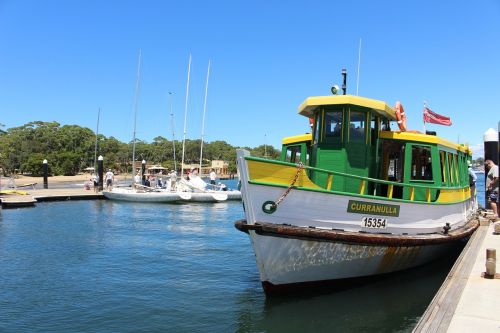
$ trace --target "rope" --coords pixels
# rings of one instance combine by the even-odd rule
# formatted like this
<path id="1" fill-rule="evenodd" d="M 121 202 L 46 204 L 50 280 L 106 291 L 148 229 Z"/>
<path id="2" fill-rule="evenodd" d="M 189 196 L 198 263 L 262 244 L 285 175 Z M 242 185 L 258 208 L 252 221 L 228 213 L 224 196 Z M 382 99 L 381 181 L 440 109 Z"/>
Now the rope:
<path id="1" fill-rule="evenodd" d="M 289 186 L 280 197 L 276 202 L 271 201 L 267 201 L 263 204 L 262 208 L 264 212 L 270 214 L 274 213 L 279 205 L 285 198 L 289 193 L 294 186 L 304 166 L 302 162 L 297 163 L 297 171 L 290 185 Z"/>

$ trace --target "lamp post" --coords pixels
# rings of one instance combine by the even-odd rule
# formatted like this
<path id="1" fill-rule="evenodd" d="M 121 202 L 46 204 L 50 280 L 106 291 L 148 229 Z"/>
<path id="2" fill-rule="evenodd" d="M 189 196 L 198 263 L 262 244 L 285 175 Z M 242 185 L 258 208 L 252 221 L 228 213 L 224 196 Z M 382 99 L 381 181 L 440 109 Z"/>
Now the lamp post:
<path id="1" fill-rule="evenodd" d="M 99 179 L 98 186 L 99 191 L 102 191 L 103 189 L 103 157 L 101 154 L 98 158 L 98 175 Z"/>
<path id="2" fill-rule="evenodd" d="M 44 159 L 43 162 L 43 187 L 44 189 L 48 189 L 48 163 L 47 159 Z"/>
<path id="3" fill-rule="evenodd" d="M 146 184 L 145 183 L 145 174 L 146 162 L 143 158 L 142 163 L 142 170 L 141 168 L 142 176 L 142 185 Z"/>

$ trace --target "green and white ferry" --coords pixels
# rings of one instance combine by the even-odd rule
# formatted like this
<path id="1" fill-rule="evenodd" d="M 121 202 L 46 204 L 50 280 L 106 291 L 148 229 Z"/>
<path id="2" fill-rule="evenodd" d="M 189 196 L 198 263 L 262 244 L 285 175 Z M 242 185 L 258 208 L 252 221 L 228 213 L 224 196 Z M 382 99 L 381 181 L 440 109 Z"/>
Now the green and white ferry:
<path id="1" fill-rule="evenodd" d="M 384 102 L 352 95 L 308 97 L 299 107 L 299 114 L 310 119 L 312 133 L 283 139 L 281 160 L 271 160 L 250 156 L 246 150 L 238 150 L 237 160 L 241 183 L 241 189 L 246 218 L 235 223 L 236 228 L 248 234 L 252 243 L 264 290 L 269 293 L 310 285 L 344 282 L 405 269 L 426 263 L 447 252 L 454 243 L 471 235 L 478 225 L 471 199 L 467 167 L 472 153 L 467 146 L 451 142 L 435 135 L 404 130 L 391 131 L 390 121 L 401 120 L 400 105 L 393 109 Z"/>

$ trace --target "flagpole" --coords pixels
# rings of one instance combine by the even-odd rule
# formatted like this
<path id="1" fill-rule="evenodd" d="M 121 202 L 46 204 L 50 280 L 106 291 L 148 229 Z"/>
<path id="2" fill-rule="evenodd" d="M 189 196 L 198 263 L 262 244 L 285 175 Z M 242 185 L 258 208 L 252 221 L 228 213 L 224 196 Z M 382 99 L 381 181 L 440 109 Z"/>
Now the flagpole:
<path id="1" fill-rule="evenodd" d="M 423 117 L 423 131 L 425 135 L 426 133 L 426 128 L 425 121 L 425 117 Z M 427 106 L 427 103 L 424 99 L 423 104 L 424 102 L 424 109 L 423 111 L 425 116 L 425 110 Z"/>

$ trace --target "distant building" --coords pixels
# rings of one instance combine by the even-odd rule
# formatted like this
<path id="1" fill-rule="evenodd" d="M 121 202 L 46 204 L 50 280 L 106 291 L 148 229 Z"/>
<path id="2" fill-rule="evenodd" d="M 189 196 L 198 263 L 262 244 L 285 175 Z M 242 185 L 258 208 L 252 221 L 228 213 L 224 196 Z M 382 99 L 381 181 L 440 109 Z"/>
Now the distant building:
<path id="1" fill-rule="evenodd" d="M 220 177 L 224 178 L 229 176 L 229 163 L 225 161 L 221 160 L 212 160 L 210 166 L 206 165 L 202 165 L 202 170 L 199 171 L 201 177 L 202 176 L 208 176 L 210 172 L 211 169 L 215 169 L 214 170 L 218 177 Z M 197 164 L 184 164 L 183 168 L 186 170 L 199 169 L 199 163 Z"/>

